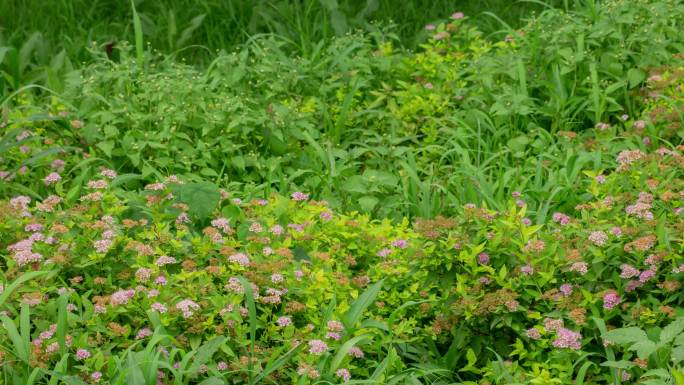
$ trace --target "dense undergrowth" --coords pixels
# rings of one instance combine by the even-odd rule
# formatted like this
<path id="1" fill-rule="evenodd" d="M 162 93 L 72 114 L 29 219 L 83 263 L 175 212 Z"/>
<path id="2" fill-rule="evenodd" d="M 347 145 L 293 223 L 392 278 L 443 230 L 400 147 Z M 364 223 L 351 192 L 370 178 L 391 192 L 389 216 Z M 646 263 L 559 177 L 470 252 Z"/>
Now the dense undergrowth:
<path id="1" fill-rule="evenodd" d="M 346 27 L 366 23 L 350 3 L 321 2 L 320 8 L 279 8 L 298 16 L 317 14 L 323 22 L 296 44 L 290 40 L 308 26 L 263 20 L 246 40 L 222 40 L 217 26 L 199 19 L 196 28 L 179 36 L 167 31 L 174 9 L 154 20 L 142 1 L 130 23 L 99 30 L 73 23 L 73 40 L 42 50 L 50 65 L 38 57 L 42 38 L 12 35 L 11 42 L 24 41 L 27 49 L 0 48 L 2 83 L 0 159 L 0 384 L 255 384 L 259 383 L 480 384 L 684 384 L 684 314 L 682 289 L 684 67 L 684 4 L 675 0 L 633 1 L 567 3 L 521 19 L 508 14 L 497 33 L 479 17 L 456 12 L 441 21 L 430 15 L 404 17 L 403 27 L 375 27 L 345 35 Z M 236 48 L 186 61 L 173 52 L 195 39 L 215 48 Z M 415 51 L 405 29 L 424 22 L 431 18 Z M 129 27 L 134 43 L 107 45 L 105 33 L 122 34 Z M 84 38 L 101 40 L 86 51 L 73 42 Z M 91 12 L 124 10 L 94 1 Z M 65 20 L 76 3 L 62 2 Z M 17 3 L 0 5 L 20 16 Z M 407 10 L 378 11 L 387 18 Z"/>

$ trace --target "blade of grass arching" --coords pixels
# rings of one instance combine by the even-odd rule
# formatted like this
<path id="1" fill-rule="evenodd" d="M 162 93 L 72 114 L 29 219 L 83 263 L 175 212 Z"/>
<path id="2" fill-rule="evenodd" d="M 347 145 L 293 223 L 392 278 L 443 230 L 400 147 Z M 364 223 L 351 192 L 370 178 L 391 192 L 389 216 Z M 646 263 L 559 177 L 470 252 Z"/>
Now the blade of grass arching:
<path id="1" fill-rule="evenodd" d="M 141 21 L 140 17 L 136 9 L 134 0 L 130 1 L 132 9 L 135 39 L 136 59 L 139 71 L 142 72 L 144 64 L 144 58 L 143 35 Z"/>
<path id="2" fill-rule="evenodd" d="M 596 63 L 592 61 L 590 65 L 591 91 L 593 108 L 594 108 L 594 124 L 599 123 L 601 120 L 602 114 L 601 107 L 600 88 L 598 79 L 598 75 L 596 67 Z"/>
<path id="3" fill-rule="evenodd" d="M 22 302 L 21 306 L 20 315 L 20 333 L 22 341 L 27 351 L 30 351 L 30 333 L 31 329 L 30 320 L 30 309 L 28 304 Z"/>
<path id="4" fill-rule="evenodd" d="M 584 379 L 586 375 L 586 373 L 591 366 L 595 366 L 596 365 L 592 362 L 590 361 L 586 361 L 578 371 L 577 376 L 575 379 L 575 385 L 584 385 Z"/>
<path id="5" fill-rule="evenodd" d="M 351 348 L 352 348 L 361 341 L 371 337 L 368 335 L 359 335 L 347 341 L 341 346 L 332 360 L 330 366 L 329 372 L 333 373 L 337 370 Z"/>
<path id="6" fill-rule="evenodd" d="M 57 327 L 56 333 L 57 337 L 57 341 L 60 348 L 60 352 L 63 357 L 67 357 L 66 350 L 66 346 L 65 342 L 67 331 L 67 310 L 68 298 L 67 294 L 64 294 L 59 297 L 58 302 Z"/>
<path id="7" fill-rule="evenodd" d="M 239 279 L 244 288 L 245 298 L 248 307 L 250 328 L 250 348 L 248 368 L 249 372 L 249 385 L 254 384 L 253 358 L 255 349 L 256 335 L 256 321 L 257 323 L 255 302 L 251 284 L 245 277 L 239 277 Z"/>
<path id="8" fill-rule="evenodd" d="M 338 116 L 335 122 L 334 127 L 333 139 L 335 144 L 339 144 L 340 140 L 341 140 L 342 130 L 347 121 L 352 101 L 355 94 L 359 86 L 359 79 L 355 77 L 351 90 L 346 94 L 344 99 Z"/>
<path id="9" fill-rule="evenodd" d="M 68 360 L 68 355 L 63 355 L 61 359 L 56 363 L 51 375 L 50 382 L 49 380 L 48 385 L 58 385 L 59 377 L 59 375 L 65 372 L 66 372 Z"/>
<path id="10" fill-rule="evenodd" d="M 22 275 L 10 284 L 6 285 L 5 289 L 1 295 L 0 293 L 0 309 L 3 305 L 16 288 L 20 286 L 23 283 L 32 279 L 34 279 L 46 274 L 50 271 L 35 271 L 33 272 L 29 272 Z"/>
<path id="11" fill-rule="evenodd" d="M 292 358 L 295 355 L 304 348 L 305 344 L 300 344 L 295 347 L 277 359 L 273 360 L 269 359 L 265 367 L 257 376 L 254 381 L 254 384 L 258 384 L 260 382 L 270 374 L 277 370 L 281 367 L 288 363 Z"/>
<path id="12" fill-rule="evenodd" d="M 604 320 L 598 317 L 594 316 L 592 318 L 594 322 L 599 330 L 600 335 L 604 335 L 608 332 L 605 324 Z M 617 385 L 622 385 L 621 378 L 618 374 L 617 368 L 611 368 L 611 379 L 610 383 L 613 383 Z M 610 361 L 615 361 L 615 354 L 612 348 L 609 345 L 605 346 L 606 358 Z"/>
<path id="13" fill-rule="evenodd" d="M 5 315 L 0 315 L 0 319 L 9 337 L 13 344 L 15 354 L 17 358 L 27 364 L 29 363 L 28 358 L 28 347 L 23 343 L 22 338 L 13 322 L 10 318 Z"/>
<path id="14" fill-rule="evenodd" d="M 36 367 L 38 368 L 34 368 L 27 380 L 25 385 L 33 385 L 40 374 L 42 374 L 43 370 L 42 368 Z"/>
<path id="15" fill-rule="evenodd" d="M 355 300 L 343 318 L 343 321 L 347 329 L 352 329 L 360 319 L 363 313 L 372 303 L 380 291 L 385 280 L 383 279 L 369 287 Z"/>

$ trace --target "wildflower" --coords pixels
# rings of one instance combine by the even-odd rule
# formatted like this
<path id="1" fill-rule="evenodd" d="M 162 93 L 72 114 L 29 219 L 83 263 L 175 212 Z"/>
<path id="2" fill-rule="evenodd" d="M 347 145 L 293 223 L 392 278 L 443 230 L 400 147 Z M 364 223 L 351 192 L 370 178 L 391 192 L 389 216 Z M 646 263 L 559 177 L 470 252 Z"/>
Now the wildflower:
<path id="1" fill-rule="evenodd" d="M 164 285 L 166 285 L 167 281 L 166 277 L 163 275 L 159 275 L 155 280 L 155 284 L 163 286 Z"/>
<path id="2" fill-rule="evenodd" d="M 639 276 L 639 282 L 641 283 L 645 283 L 654 278 L 656 274 L 657 273 L 653 270 L 649 270 L 651 269 L 641 272 L 641 274 Z"/>
<path id="3" fill-rule="evenodd" d="M 599 130 L 599 131 L 603 131 L 611 127 L 610 126 L 610 125 L 606 123 L 600 122 L 596 124 L 595 128 Z"/>
<path id="4" fill-rule="evenodd" d="M 57 183 L 62 179 L 60 175 L 55 172 L 53 172 L 49 174 L 43 179 L 44 184 L 48 186 Z"/>
<path id="5" fill-rule="evenodd" d="M 111 247 L 113 243 L 111 240 L 107 239 L 102 239 L 104 240 L 98 240 L 94 242 L 94 246 L 96 250 L 96 252 L 101 253 L 107 253 L 107 252 Z"/>
<path id="6" fill-rule="evenodd" d="M 351 375 L 348 369 L 343 368 L 336 370 L 336 376 L 339 377 L 345 382 L 349 381 L 351 379 Z"/>
<path id="7" fill-rule="evenodd" d="M 408 241 L 407 241 L 404 239 L 397 239 L 391 243 L 391 246 L 397 248 L 402 249 L 406 249 L 408 246 Z"/>
<path id="8" fill-rule="evenodd" d="M 178 225 L 186 223 L 190 223 L 191 221 L 187 213 L 185 212 L 181 212 L 177 217 L 175 221 L 176 224 Z"/>
<path id="9" fill-rule="evenodd" d="M 646 122 L 643 120 L 638 120 L 633 123 L 633 127 L 637 129 L 644 129 L 646 126 Z"/>
<path id="10" fill-rule="evenodd" d="M 304 275 L 303 271 L 299 270 L 295 270 L 294 273 L 294 275 L 297 280 L 301 280 Z"/>
<path id="11" fill-rule="evenodd" d="M 319 215 L 322 220 L 326 221 L 330 221 L 332 218 L 333 214 L 331 211 L 328 210 L 321 212 L 320 215 Z"/>
<path id="12" fill-rule="evenodd" d="M 546 318 L 543 322 L 544 328 L 549 331 L 556 331 L 563 327 L 564 324 L 562 319 L 558 319 Z"/>
<path id="13" fill-rule="evenodd" d="M 135 338 L 137 340 L 143 339 L 152 335 L 152 330 L 148 328 L 144 328 L 140 330 L 139 330 Z"/>
<path id="14" fill-rule="evenodd" d="M 512 197 L 516 197 L 516 198 L 521 196 L 521 192 L 517 191 L 513 191 L 511 194 Z"/>
<path id="15" fill-rule="evenodd" d="M 359 347 L 355 346 L 351 348 L 350 348 L 348 352 L 349 355 L 355 358 L 362 358 L 364 357 L 364 353 Z"/>
<path id="16" fill-rule="evenodd" d="M 177 261 L 174 257 L 170 257 L 165 255 L 158 257 L 155 263 L 156 265 L 160 267 L 170 264 L 174 264 L 178 262 Z"/>
<path id="17" fill-rule="evenodd" d="M 102 376 L 102 373 L 98 371 L 94 372 L 93 372 L 90 377 L 93 382 L 97 383 L 101 380 Z"/>
<path id="18" fill-rule="evenodd" d="M 529 264 L 521 267 L 520 270 L 521 274 L 526 275 L 532 275 L 534 272 L 534 268 L 530 265 Z"/>
<path id="19" fill-rule="evenodd" d="M 526 226 L 528 226 L 532 224 L 532 221 L 528 218 L 523 218 L 521 221 L 522 224 Z"/>
<path id="20" fill-rule="evenodd" d="M 107 188 L 108 184 L 109 183 L 105 180 L 95 180 L 93 181 L 89 181 L 87 185 L 89 187 L 87 188 L 96 189 L 103 189 Z"/>
<path id="21" fill-rule="evenodd" d="M 599 184 L 604 184 L 606 179 L 604 175 L 598 175 L 595 177 L 595 181 Z"/>
<path id="22" fill-rule="evenodd" d="M 224 371 L 228 369 L 228 364 L 226 362 L 222 361 L 221 361 L 217 363 L 217 369 L 220 371 Z"/>
<path id="23" fill-rule="evenodd" d="M 486 277 L 482 277 L 480 278 L 479 278 L 478 282 L 483 285 L 487 285 L 493 281 L 490 278 Z"/>
<path id="24" fill-rule="evenodd" d="M 615 237 L 620 237 L 622 235 L 622 231 L 619 226 L 618 228 L 616 225 L 616 227 L 612 227 L 610 231 L 612 235 L 617 236 Z"/>
<path id="25" fill-rule="evenodd" d="M 221 230 L 225 233 L 229 233 L 230 231 L 229 220 L 225 218 L 221 217 L 222 218 L 218 218 L 211 221 L 211 225 Z"/>
<path id="26" fill-rule="evenodd" d="M 274 225 L 276 226 L 271 227 L 270 232 L 275 235 L 281 235 L 284 233 L 284 229 L 283 226 L 279 225 Z"/>
<path id="27" fill-rule="evenodd" d="M 263 231 L 263 228 L 261 224 L 257 222 L 254 222 L 250 225 L 249 230 L 250 232 L 259 233 Z"/>
<path id="28" fill-rule="evenodd" d="M 559 290 L 564 296 L 568 296 L 572 293 L 573 289 L 572 285 L 565 283 L 567 284 L 562 284 L 559 289 Z"/>
<path id="29" fill-rule="evenodd" d="M 234 263 L 236 263 L 242 266 L 247 266 L 250 262 L 249 257 L 245 254 L 241 253 L 237 253 L 228 257 L 228 261 Z"/>
<path id="30" fill-rule="evenodd" d="M 607 235 L 602 231 L 594 231 L 589 234 L 588 240 L 595 244 L 597 246 L 604 246 L 606 243 L 608 239 Z"/>
<path id="31" fill-rule="evenodd" d="M 309 353 L 315 355 L 320 355 L 324 353 L 328 350 L 328 346 L 327 345 L 324 341 L 317 339 L 316 339 L 309 342 Z"/>
<path id="32" fill-rule="evenodd" d="M 282 274 L 278 273 L 275 273 L 271 275 L 271 281 L 275 284 L 281 283 L 284 281 L 284 277 Z"/>
<path id="33" fill-rule="evenodd" d="M 462 12 L 456 12 L 451 15 L 452 20 L 453 19 L 456 20 L 463 19 L 464 17 L 464 13 Z"/>
<path id="34" fill-rule="evenodd" d="M 586 262 L 576 262 L 571 265 L 571 266 L 569 270 L 571 271 L 580 273 L 580 275 L 585 275 L 588 271 L 588 266 Z"/>
<path id="35" fill-rule="evenodd" d="M 490 258 L 488 254 L 484 252 L 483 252 L 479 254 L 477 258 L 477 262 L 484 265 L 489 263 L 490 262 Z"/>
<path id="36" fill-rule="evenodd" d="M 120 290 L 114 293 L 110 297 L 110 302 L 112 306 L 124 305 L 128 304 L 129 300 L 135 296 L 135 290 L 128 289 L 130 290 Z"/>
<path id="37" fill-rule="evenodd" d="M 629 115 L 625 114 L 621 115 L 620 119 L 623 121 L 627 121 L 629 119 Z"/>
<path id="38" fill-rule="evenodd" d="M 428 31 L 432 31 L 436 29 L 436 26 L 432 24 L 427 24 L 425 27 L 426 30 Z"/>
<path id="39" fill-rule="evenodd" d="M 100 174 L 105 177 L 111 179 L 113 179 L 117 177 L 117 172 L 111 169 L 103 168 L 102 170 L 101 168 Z"/>
<path id="40" fill-rule="evenodd" d="M 302 192 L 296 191 L 298 192 L 293 192 L 291 195 L 292 200 L 297 201 L 304 201 L 309 199 L 309 195 Z"/>
<path id="41" fill-rule="evenodd" d="M 193 316 L 194 312 L 200 309 L 199 305 L 193 301 L 189 299 L 185 299 L 176 304 L 176 308 L 182 312 L 184 318 L 189 318 Z"/>
<path id="42" fill-rule="evenodd" d="M 553 346 L 559 348 L 569 348 L 575 350 L 579 350 L 581 347 L 581 339 L 582 337 L 580 333 L 572 331 L 568 329 L 562 327 L 557 330 L 557 334 L 556 339 L 552 342 Z"/>
<path id="43" fill-rule="evenodd" d="M 152 290 L 147 291 L 147 297 L 150 298 L 156 298 L 160 294 L 159 290 L 155 289 L 150 289 Z"/>
<path id="44" fill-rule="evenodd" d="M 534 340 L 538 340 L 541 339 L 541 335 L 540 331 L 536 328 L 528 328 L 526 332 L 527 337 Z"/>
<path id="45" fill-rule="evenodd" d="M 623 264 L 620 266 L 621 272 L 620 277 L 626 279 L 638 276 L 640 275 L 640 271 L 632 266 L 628 264 Z"/>
<path id="46" fill-rule="evenodd" d="M 278 326 L 283 327 L 284 327 L 288 326 L 292 324 L 292 321 L 290 317 L 284 316 L 282 316 L 278 318 L 277 321 Z"/>
<path id="47" fill-rule="evenodd" d="M 524 207 L 526 205 L 525 201 L 521 200 L 516 200 L 516 206 L 520 208 Z"/>
<path id="48" fill-rule="evenodd" d="M 618 294 L 614 291 L 608 291 L 603 297 L 603 306 L 604 308 L 609 310 L 613 308 L 618 305 L 621 301 L 621 300 Z"/>
<path id="49" fill-rule="evenodd" d="M 166 306 L 161 303 L 157 302 L 155 303 L 154 303 L 150 306 L 151 308 L 152 309 L 162 314 L 167 312 L 167 310 Z"/>
<path id="50" fill-rule="evenodd" d="M 78 349 L 75 356 L 76 360 L 81 361 L 82 361 L 90 357 L 92 355 L 91 354 L 88 350 L 84 349 Z"/>
<path id="51" fill-rule="evenodd" d="M 392 252 L 392 250 L 388 248 L 384 248 L 379 251 L 378 250 L 377 256 L 381 257 L 385 257 L 391 254 Z"/>
<path id="52" fill-rule="evenodd" d="M 343 331 L 344 329 L 344 327 L 342 323 L 338 321 L 337 321 L 332 320 L 327 322 L 327 328 L 332 331 Z"/>
<path id="53" fill-rule="evenodd" d="M 339 333 L 330 331 L 326 333 L 326 338 L 332 339 L 336 341 L 338 341 L 341 339 L 341 335 Z"/>
<path id="54" fill-rule="evenodd" d="M 146 282 L 150 279 L 152 272 L 152 270 L 145 268 L 140 267 L 136 272 L 135 275 L 137 280 L 141 282 Z"/>

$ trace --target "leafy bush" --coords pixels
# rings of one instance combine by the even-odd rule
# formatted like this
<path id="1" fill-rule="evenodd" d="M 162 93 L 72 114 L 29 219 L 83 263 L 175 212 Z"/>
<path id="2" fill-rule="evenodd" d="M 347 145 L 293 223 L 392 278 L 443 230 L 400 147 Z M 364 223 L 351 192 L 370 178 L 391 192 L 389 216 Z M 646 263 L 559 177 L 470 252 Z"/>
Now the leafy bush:
<path id="1" fill-rule="evenodd" d="M 648 151 L 622 139 L 615 172 L 585 171 L 586 201 L 566 213 L 554 213 L 548 224 L 530 221 L 524 194 L 513 193 L 506 210 L 498 211 L 471 204 L 463 205 L 458 216 L 394 223 L 354 213 L 342 214 L 303 193 L 243 201 L 209 183 L 183 183 L 177 176 L 148 185 L 139 193 L 118 188 L 127 179 L 106 168 L 82 181 L 75 200 L 68 196 L 73 179 L 58 178 L 39 167 L 27 169 L 27 177 L 42 181 L 45 189 L 36 197 L 16 196 L 2 202 L 0 226 L 3 273 L 4 372 L 18 384 L 61 379 L 68 383 L 93 382 L 99 373 L 112 384 L 138 377 L 150 381 L 158 376 L 173 383 L 225 383 L 342 381 L 347 377 L 383 382 L 436 378 L 469 384 L 504 380 L 510 383 L 604 383 L 642 375 L 651 378 L 664 361 L 657 351 L 643 349 L 634 364 L 613 364 L 617 347 L 609 345 L 613 327 L 658 327 L 681 315 L 682 249 L 678 237 L 682 224 L 682 148 Z M 54 144 L 53 140 L 29 141 L 32 153 Z M 65 167 L 83 162 L 75 152 Z M 668 376 L 681 370 L 675 360 Z M 57 152 L 41 160 L 51 163 Z"/>

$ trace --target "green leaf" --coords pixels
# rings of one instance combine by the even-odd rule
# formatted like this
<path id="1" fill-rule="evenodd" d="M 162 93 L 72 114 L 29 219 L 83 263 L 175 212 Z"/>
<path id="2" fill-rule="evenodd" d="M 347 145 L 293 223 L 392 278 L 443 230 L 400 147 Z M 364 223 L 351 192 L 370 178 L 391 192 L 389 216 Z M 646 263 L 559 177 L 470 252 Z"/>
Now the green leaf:
<path id="1" fill-rule="evenodd" d="M 637 327 L 630 327 L 626 328 L 615 329 L 603 334 L 602 337 L 607 340 L 614 343 L 619 344 L 626 344 L 635 343 L 641 341 L 648 340 L 646 333 L 641 329 Z"/>
<path id="2" fill-rule="evenodd" d="M 682 361 L 684 361 L 684 346 L 678 346 L 674 348 L 673 348 L 671 352 L 671 357 L 672 361 L 676 364 Z"/>
<path id="3" fill-rule="evenodd" d="M 375 197 L 371 196 L 363 196 L 365 197 L 361 197 L 358 201 L 360 207 L 366 212 L 371 212 L 379 202 L 379 199 Z"/>
<path id="4" fill-rule="evenodd" d="M 643 82 L 646 77 L 646 74 L 642 71 L 636 68 L 632 68 L 628 70 L 627 74 L 627 78 L 629 83 L 629 87 L 632 88 L 638 85 Z"/>
<path id="5" fill-rule="evenodd" d="M 211 359 L 214 354 L 220 347 L 225 341 L 225 337 L 221 336 L 217 336 L 211 340 L 200 347 L 194 357 L 193 363 L 189 370 L 191 374 L 192 373 L 196 373 L 201 365 L 204 364 Z"/>
<path id="6" fill-rule="evenodd" d="M 600 364 L 602 366 L 615 368 L 622 369 L 629 369 L 635 366 L 635 364 L 630 361 L 622 360 L 618 361 L 607 361 Z"/>
<path id="7" fill-rule="evenodd" d="M 357 345 L 362 340 L 370 338 L 369 335 L 361 335 L 350 339 L 343 344 L 339 349 L 331 362 L 330 367 L 330 372 L 332 373 L 336 371 L 339 367 L 343 360 L 346 356 L 350 349 Z"/>
<path id="8" fill-rule="evenodd" d="M 212 183 L 208 182 L 199 182 L 195 183 L 188 183 L 182 186 L 180 190 L 180 199 L 188 205 L 192 215 L 198 218 L 203 219 L 208 218 L 217 205 L 220 199 L 220 192 L 218 187 Z"/>
<path id="9" fill-rule="evenodd" d="M 0 296 L 0 309 L 5 302 L 13 292 L 19 286 L 23 283 L 29 280 L 34 279 L 46 274 L 50 271 L 35 271 L 33 272 L 29 272 L 22 275 L 10 284 L 6 286 L 4 292 Z"/>
<path id="10" fill-rule="evenodd" d="M 680 317 L 675 320 L 668 325 L 661 331 L 660 338 L 660 344 L 662 345 L 667 344 L 675 339 L 679 335 L 684 331 L 684 317 Z"/>
<path id="11" fill-rule="evenodd" d="M 639 358 L 645 359 L 657 350 L 657 346 L 655 342 L 648 340 L 642 340 L 638 342 L 629 347 L 629 350 L 636 351 Z"/>
<path id="12" fill-rule="evenodd" d="M 354 302 L 343 318 L 346 327 L 351 329 L 360 319 L 363 313 L 368 306 L 370 306 L 378 294 L 382 287 L 384 280 L 381 280 L 366 289 Z"/>
<path id="13" fill-rule="evenodd" d="M 100 149 L 108 156 L 106 157 L 111 157 L 112 153 L 115 143 L 114 141 L 104 141 L 98 143 L 97 146 Z"/>
<path id="14" fill-rule="evenodd" d="M 1 319 L 5 330 L 9 336 L 12 342 L 14 347 L 14 351 L 17 357 L 22 361 L 28 364 L 28 347 L 24 344 L 20 335 L 13 321 L 5 315 L 0 315 L 0 321 Z"/>

